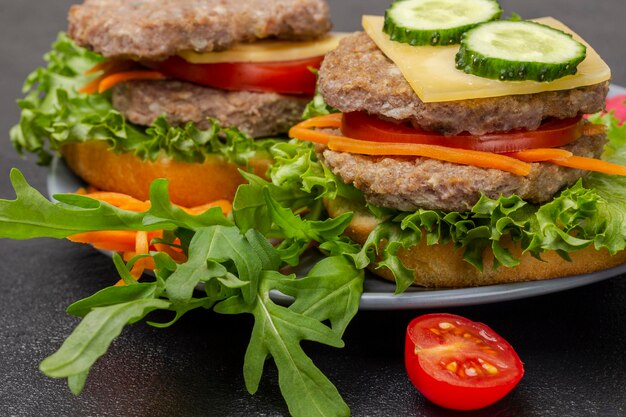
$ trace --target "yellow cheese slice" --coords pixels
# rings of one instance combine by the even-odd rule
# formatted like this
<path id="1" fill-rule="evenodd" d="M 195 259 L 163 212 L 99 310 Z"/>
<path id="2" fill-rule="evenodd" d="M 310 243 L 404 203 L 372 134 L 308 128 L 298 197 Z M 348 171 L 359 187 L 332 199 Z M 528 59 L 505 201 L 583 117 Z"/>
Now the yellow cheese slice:
<path id="1" fill-rule="evenodd" d="M 324 37 L 319 39 L 308 41 L 287 41 L 271 39 L 260 40 L 255 42 L 238 44 L 227 50 L 218 52 L 198 53 L 191 51 L 185 51 L 178 53 L 182 58 L 191 63 L 198 64 L 244 62 L 274 62 L 305 59 L 324 55 L 337 47 L 341 39 L 348 35 L 347 33 L 331 33 Z"/>
<path id="2" fill-rule="evenodd" d="M 521 81 L 499 81 L 471 75 L 455 68 L 455 56 L 459 49 L 459 45 L 451 46 L 412 46 L 390 40 L 388 35 L 383 32 L 384 17 L 378 16 L 364 16 L 362 21 L 365 31 L 389 59 L 395 63 L 418 96 L 424 102 L 440 102 L 544 92 L 569 89 L 596 84 L 609 80 L 611 76 L 610 68 L 589 45 L 564 24 L 550 17 L 535 19 L 536 21 L 573 34 L 575 39 L 587 45 L 587 57 L 579 66 L 577 74 L 567 76 L 551 82 Z"/>

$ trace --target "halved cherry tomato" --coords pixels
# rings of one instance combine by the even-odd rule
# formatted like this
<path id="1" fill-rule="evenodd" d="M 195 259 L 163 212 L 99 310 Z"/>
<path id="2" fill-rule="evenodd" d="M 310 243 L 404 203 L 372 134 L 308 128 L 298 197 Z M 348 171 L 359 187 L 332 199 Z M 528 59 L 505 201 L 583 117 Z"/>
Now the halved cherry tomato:
<path id="1" fill-rule="evenodd" d="M 524 373 L 522 362 L 509 344 L 486 325 L 474 322 L 459 316 L 447 314 L 430 314 L 418 317 L 408 324 L 405 347 L 405 363 L 408 374 L 412 382 L 421 393 L 432 402 L 444 407 L 459 410 L 471 410 L 485 407 L 501 399 L 517 385 Z"/>
<path id="2" fill-rule="evenodd" d="M 616 96 L 612 97 L 606 100 L 606 111 L 613 111 L 616 118 L 621 121 L 626 121 L 626 94 Z"/>
<path id="3" fill-rule="evenodd" d="M 299 95 L 314 95 L 316 80 L 316 76 L 310 69 L 319 69 L 323 56 L 299 60 L 278 62 L 254 63 L 226 63 L 204 64 L 192 64 L 179 57 L 175 56 L 161 62 L 146 63 L 146 65 L 171 77 L 217 88 L 229 90 L 271 92 Z"/>
<path id="4" fill-rule="evenodd" d="M 518 130 L 500 133 L 491 133 L 483 135 L 473 135 L 465 133 L 454 136 L 446 136 L 401 124 L 385 121 L 364 112 L 344 113 L 341 130 L 344 135 L 350 138 L 381 142 L 410 143 L 427 144 L 497 153 L 509 153 L 534 148 L 543 148 L 564 146 L 582 136 L 584 123 L 580 117 L 567 119 L 555 119 L 545 122 L 536 131 Z"/>

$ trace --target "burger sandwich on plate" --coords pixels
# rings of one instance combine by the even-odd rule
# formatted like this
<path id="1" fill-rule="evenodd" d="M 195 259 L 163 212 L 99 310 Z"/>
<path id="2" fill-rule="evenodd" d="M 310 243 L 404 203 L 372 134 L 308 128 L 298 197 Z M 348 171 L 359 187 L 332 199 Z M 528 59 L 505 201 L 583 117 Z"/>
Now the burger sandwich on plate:
<path id="1" fill-rule="evenodd" d="M 70 9 L 68 32 L 61 35 L 46 58 L 49 64 L 30 75 L 24 88 L 26 96 L 20 103 L 23 115 L 10 134 L 16 150 L 38 153 L 42 164 L 50 163 L 50 151 L 60 152 L 68 166 L 88 183 L 99 189 L 124 193 L 143 200 L 148 197 L 149 184 L 156 178 L 169 178 L 171 201 L 186 206 L 194 206 L 220 199 L 232 199 L 237 186 L 243 181 L 238 168 L 264 174 L 269 162 L 267 148 L 274 140 L 252 140 L 280 135 L 300 119 L 303 109 L 314 93 L 316 76 L 313 71 L 320 66 L 324 54 L 337 45 L 339 36 L 330 34 L 329 8 L 324 0 L 282 0 L 234 2 L 217 0 L 128 1 L 116 0 L 88 0 Z"/>
<path id="2" fill-rule="evenodd" d="M 355 251 L 369 255 L 375 273 L 397 282 L 399 292 L 414 284 L 431 287 L 461 287 L 544 279 L 602 270 L 625 262 L 626 180 L 626 150 L 618 140 L 607 136 L 604 124 L 592 124 L 584 116 L 604 110 L 611 72 L 595 51 L 570 29 L 554 18 L 500 20 L 501 8 L 495 0 L 396 0 L 383 16 L 364 16 L 363 31 L 347 37 L 325 59 L 319 73 L 318 116 L 293 127 L 289 136 L 314 143 L 315 151 L 310 161 L 319 169 L 300 173 L 302 183 L 318 183 L 311 176 L 325 176 L 325 186 L 319 192 L 332 218 L 349 211 L 355 215 L 345 234 L 360 245 Z M 293 159 L 280 162 L 273 172 L 285 172 Z M 602 119 L 612 124 L 609 114 Z M 302 155 L 312 146 L 303 146 Z"/>

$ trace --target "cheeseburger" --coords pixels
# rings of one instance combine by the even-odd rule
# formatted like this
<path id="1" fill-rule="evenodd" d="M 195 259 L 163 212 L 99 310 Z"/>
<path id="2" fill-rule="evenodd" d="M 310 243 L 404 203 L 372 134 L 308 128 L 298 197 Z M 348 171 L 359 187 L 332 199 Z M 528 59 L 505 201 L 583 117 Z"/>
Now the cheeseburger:
<path id="1" fill-rule="evenodd" d="M 327 56 L 319 72 L 318 89 L 328 108 L 320 107 L 320 113 L 340 111 L 306 121 L 291 130 L 291 137 L 315 142 L 316 160 L 323 165 L 316 175 L 331 177 L 321 194 L 331 218 L 353 211 L 353 220 L 346 233 L 373 261 L 373 271 L 396 282 L 400 291 L 412 283 L 432 287 L 462 287 L 551 278 L 606 269 L 626 261 L 622 214 L 626 212 L 620 193 L 624 184 L 623 149 L 607 139 L 604 126 L 589 123 L 583 115 L 603 111 L 611 72 L 594 50 L 562 23 L 550 18 L 527 21 L 500 21 L 501 8 L 494 0 L 397 0 L 383 17 L 364 16 L 364 31 L 347 37 Z"/>
<path id="2" fill-rule="evenodd" d="M 156 178 L 169 178 L 172 201 L 192 207 L 219 199 L 232 199 L 237 185 L 243 181 L 237 169 L 244 168 L 263 175 L 269 161 L 266 149 L 273 141 L 252 141 L 282 134 L 301 117 L 303 109 L 314 93 L 315 73 L 325 53 L 336 46 L 338 38 L 328 33 L 331 27 L 328 8 L 325 0 L 281 0 L 236 2 L 219 0 L 124 1 L 120 0 L 87 0 L 70 8 L 68 35 L 62 34 L 47 57 L 50 66 L 32 73 L 26 84 L 27 97 L 19 102 L 23 110 L 20 124 L 12 130 L 11 138 L 17 150 L 38 153 L 43 164 L 50 161 L 48 149 L 60 152 L 68 166 L 88 183 L 100 189 L 125 193 L 145 200 L 148 196 L 149 184 Z"/>

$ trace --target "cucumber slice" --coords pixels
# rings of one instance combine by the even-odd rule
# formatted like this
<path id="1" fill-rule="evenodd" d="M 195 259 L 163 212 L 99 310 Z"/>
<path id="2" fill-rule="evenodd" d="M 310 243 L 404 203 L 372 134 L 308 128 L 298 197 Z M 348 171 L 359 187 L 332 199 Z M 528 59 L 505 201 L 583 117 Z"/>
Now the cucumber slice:
<path id="1" fill-rule="evenodd" d="M 495 21 L 482 24 L 466 32 L 462 38 L 460 49 L 456 56 L 456 67 L 468 73 L 483 77 L 505 81 L 516 80 L 529 80 L 548 82 L 577 72 L 577 66 L 586 58 L 586 47 L 567 33 L 536 22 L 524 21 Z"/>
<path id="2" fill-rule="evenodd" d="M 414 45 L 443 45 L 458 44 L 463 33 L 480 23 L 500 18 L 502 10 L 496 0 L 397 0 L 386 10 L 383 31 L 390 35 L 391 40 Z"/>

